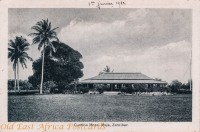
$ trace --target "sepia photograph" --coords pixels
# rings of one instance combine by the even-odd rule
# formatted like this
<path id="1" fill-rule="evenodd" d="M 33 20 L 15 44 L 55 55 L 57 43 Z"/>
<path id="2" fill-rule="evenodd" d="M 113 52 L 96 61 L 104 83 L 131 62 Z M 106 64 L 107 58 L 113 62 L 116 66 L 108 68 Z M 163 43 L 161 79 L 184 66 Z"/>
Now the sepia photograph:
<path id="1" fill-rule="evenodd" d="M 192 69 L 192 9 L 166 8 L 59 8 L 9 8 L 8 11 L 8 78 L 7 82 L 8 98 L 8 122 L 192 122 L 192 98 L 193 94 Z"/>

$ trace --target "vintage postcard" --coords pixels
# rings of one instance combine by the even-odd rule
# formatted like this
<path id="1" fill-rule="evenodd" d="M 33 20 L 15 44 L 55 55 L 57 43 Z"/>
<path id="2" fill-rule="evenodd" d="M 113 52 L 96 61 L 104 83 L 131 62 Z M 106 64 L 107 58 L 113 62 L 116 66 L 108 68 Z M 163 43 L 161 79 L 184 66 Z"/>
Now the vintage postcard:
<path id="1" fill-rule="evenodd" d="M 177 0 L 173 1 L 169 0 L 136 1 L 126 0 L 122 1 L 114 0 L 88 0 L 84 1 L 80 0 L 75 1 L 63 0 L 48 1 L 22 0 L 0 0 L 0 38 L 1 42 L 0 55 L 0 97 L 1 101 L 0 106 L 0 131 L 54 132 L 75 131 L 127 131 L 144 132 L 148 131 L 193 132 L 198 132 L 200 123 L 199 116 L 200 109 L 199 108 L 200 52 L 200 1 L 190 0 Z"/>

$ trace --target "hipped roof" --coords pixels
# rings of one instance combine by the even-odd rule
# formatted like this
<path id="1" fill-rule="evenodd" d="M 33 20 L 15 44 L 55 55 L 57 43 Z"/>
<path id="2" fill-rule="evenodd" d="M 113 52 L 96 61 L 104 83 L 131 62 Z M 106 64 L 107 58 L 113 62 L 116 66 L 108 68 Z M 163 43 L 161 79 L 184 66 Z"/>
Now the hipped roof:
<path id="1" fill-rule="evenodd" d="M 86 79 L 80 82 L 81 83 L 85 84 L 98 83 L 106 84 L 107 83 L 128 83 L 126 84 L 131 83 L 144 83 L 155 84 L 153 83 L 158 84 L 165 84 L 168 82 L 162 81 L 158 81 L 151 78 L 141 73 L 103 73 L 99 75 L 91 78 Z"/>

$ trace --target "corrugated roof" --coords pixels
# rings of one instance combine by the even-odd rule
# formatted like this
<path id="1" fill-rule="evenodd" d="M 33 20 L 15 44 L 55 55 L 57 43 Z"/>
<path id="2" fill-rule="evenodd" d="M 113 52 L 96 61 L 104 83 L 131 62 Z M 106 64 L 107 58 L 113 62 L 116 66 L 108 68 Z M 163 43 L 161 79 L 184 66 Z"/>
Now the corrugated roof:
<path id="1" fill-rule="evenodd" d="M 80 82 L 81 83 L 103 83 L 101 84 L 106 83 L 145 83 L 154 84 L 152 83 L 161 84 L 165 84 L 168 82 L 162 81 L 158 81 L 151 78 L 141 73 L 103 73 L 99 75 L 88 79 L 86 79 Z"/>
<path id="2" fill-rule="evenodd" d="M 90 80 L 86 79 L 88 80 L 84 80 L 79 83 L 86 84 L 92 84 L 90 83 L 94 84 L 92 83 L 107 84 L 137 84 L 141 83 L 150 84 L 167 84 L 167 82 L 163 81 L 149 80 Z"/>
<path id="3" fill-rule="evenodd" d="M 92 80 L 151 80 L 153 79 L 141 73 L 103 73 L 99 75 L 88 79 Z"/>

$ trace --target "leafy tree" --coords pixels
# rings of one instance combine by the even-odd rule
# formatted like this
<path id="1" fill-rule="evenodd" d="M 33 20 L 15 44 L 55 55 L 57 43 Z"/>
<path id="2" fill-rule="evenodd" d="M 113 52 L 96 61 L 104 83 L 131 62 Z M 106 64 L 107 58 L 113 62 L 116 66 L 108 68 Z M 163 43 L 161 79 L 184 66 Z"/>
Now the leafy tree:
<path id="1" fill-rule="evenodd" d="M 39 88 L 38 91 L 40 88 L 40 87 L 39 83 L 41 80 L 41 74 L 35 73 L 33 75 L 28 77 L 28 81 L 32 84 L 35 89 Z M 36 86 L 38 86 L 39 84 L 39 87 Z"/>
<path id="2" fill-rule="evenodd" d="M 189 81 L 185 84 L 187 88 L 188 89 L 189 89 L 192 90 L 192 80 L 187 80 Z M 190 85 L 191 85 L 191 86 L 190 87 Z M 190 88 L 191 88 L 191 89 L 190 89 Z"/>
<path id="3" fill-rule="evenodd" d="M 182 83 L 181 82 L 177 80 L 173 80 L 170 85 L 171 91 L 172 92 L 177 92 L 179 88 L 180 89 L 182 85 Z"/>
<path id="4" fill-rule="evenodd" d="M 38 49 L 39 51 L 42 47 L 43 48 L 42 53 L 42 64 L 41 79 L 40 90 L 40 94 L 42 94 L 42 89 L 44 74 L 44 62 L 45 50 L 47 46 L 50 50 L 50 54 L 51 56 L 53 50 L 55 53 L 55 48 L 52 43 L 52 40 L 56 40 L 58 41 L 57 35 L 55 31 L 58 27 L 56 28 L 52 28 L 51 26 L 51 22 L 48 21 L 48 18 L 47 20 L 43 20 L 36 23 L 37 24 L 30 29 L 36 30 L 35 31 L 35 32 L 28 35 L 33 36 L 34 36 L 33 40 L 33 44 L 38 44 Z"/>
<path id="5" fill-rule="evenodd" d="M 27 53 L 27 52 L 29 49 L 29 45 L 30 45 L 27 41 L 26 39 L 21 36 L 22 37 L 17 37 L 13 40 L 10 40 L 8 44 L 9 45 L 8 52 L 8 58 L 10 58 L 10 59 L 13 64 L 14 76 L 15 80 L 14 89 L 16 93 L 16 80 L 18 80 L 17 82 L 18 86 L 18 90 L 20 90 L 19 86 L 19 63 L 20 63 L 23 69 L 28 67 L 27 66 L 26 63 L 27 59 L 31 61 L 32 61 L 32 59 Z"/>
<path id="6" fill-rule="evenodd" d="M 45 50 L 46 51 L 45 55 L 44 60 L 44 64 L 45 70 L 43 76 L 44 74 L 44 82 L 51 81 L 55 81 L 56 84 L 57 82 L 58 87 L 60 90 L 61 91 L 69 84 L 73 82 L 77 79 L 82 77 L 83 75 L 83 71 L 82 73 L 83 66 L 82 62 L 80 62 L 81 57 L 82 59 L 82 55 L 77 51 L 73 49 L 67 45 L 63 43 L 55 42 L 55 41 L 51 43 L 57 50 L 57 52 L 53 52 L 52 54 L 53 58 L 49 56 L 46 55 L 47 54 L 51 51 L 50 50 L 47 46 Z M 41 77 L 42 58 L 41 56 L 38 60 L 34 61 L 32 65 L 34 73 L 32 77 L 31 75 L 29 78 L 29 82 L 30 82 L 35 86 L 39 84 L 39 81 Z"/>
<path id="7" fill-rule="evenodd" d="M 192 88 L 192 81 L 190 80 L 187 81 L 189 82 L 182 84 L 181 89 L 187 90 L 191 90 Z M 190 85 L 191 85 L 191 86 L 190 87 Z"/>

